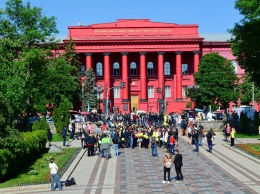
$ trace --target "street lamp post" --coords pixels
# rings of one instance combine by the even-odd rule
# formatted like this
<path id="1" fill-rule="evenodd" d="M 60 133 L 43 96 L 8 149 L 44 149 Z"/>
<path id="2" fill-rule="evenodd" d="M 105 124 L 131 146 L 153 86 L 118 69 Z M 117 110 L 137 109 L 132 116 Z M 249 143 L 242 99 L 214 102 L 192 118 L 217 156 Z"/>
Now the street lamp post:
<path id="1" fill-rule="evenodd" d="M 83 112 L 85 110 L 84 97 L 84 90 L 85 84 L 85 80 L 81 80 L 81 88 L 82 86 L 81 91 L 81 95 L 82 101 L 81 99 L 82 103 L 82 107 L 81 108 Z"/>
<path id="2" fill-rule="evenodd" d="M 160 88 L 156 88 L 157 93 L 161 93 L 162 95 L 162 100 L 164 108 L 164 112 L 163 112 L 165 115 L 166 111 L 166 101 L 165 92 L 165 88 L 164 83 L 161 88 L 159 87 Z"/>
<path id="3" fill-rule="evenodd" d="M 192 93 L 198 92 L 196 91 L 201 87 L 198 85 L 193 84 L 193 85 L 187 87 L 189 90 L 190 88 L 191 97 L 191 101 L 197 101 L 196 100 L 196 98 L 194 97 L 192 97 Z M 192 103 L 192 108 L 194 108 L 193 102 Z M 199 118 L 198 120 L 198 127 L 199 125 Z"/>
<path id="4" fill-rule="evenodd" d="M 97 85 L 99 86 L 94 86 L 93 88 L 97 93 L 99 97 L 98 106 L 99 104 L 98 108 L 100 111 L 100 98 L 101 94 L 104 90 L 104 87 L 102 86 Z"/>
<path id="5" fill-rule="evenodd" d="M 125 88 L 125 82 L 120 82 L 120 85 L 119 86 L 115 86 L 107 89 L 106 94 L 106 115 L 108 115 L 108 94 L 110 90 L 118 87 L 121 88 Z"/>

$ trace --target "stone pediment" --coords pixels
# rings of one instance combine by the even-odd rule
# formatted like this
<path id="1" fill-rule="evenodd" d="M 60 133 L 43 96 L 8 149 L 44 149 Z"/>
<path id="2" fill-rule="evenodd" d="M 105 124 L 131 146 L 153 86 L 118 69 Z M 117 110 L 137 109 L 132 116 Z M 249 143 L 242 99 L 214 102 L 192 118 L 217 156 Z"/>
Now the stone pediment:
<path id="1" fill-rule="evenodd" d="M 155 22 L 150 21 L 150 19 L 117 19 L 116 22 L 106 23 L 95 24 L 89 25 L 86 27 L 97 28 L 105 28 L 122 27 L 175 27 L 179 25 L 180 24 L 173 23 Z"/>
<path id="2" fill-rule="evenodd" d="M 85 26 L 69 26 L 69 33 L 68 37 L 72 37 L 75 40 L 82 40 L 101 39 L 108 38 L 109 40 L 126 38 L 127 39 L 136 39 L 140 38 L 147 39 L 145 38 L 152 39 L 156 39 L 160 38 L 167 39 L 174 39 L 178 38 L 191 39 L 189 38 L 195 39 L 199 38 L 198 29 L 198 24 L 179 24 L 173 23 L 155 22 L 151 22 L 150 19 L 119 19 L 115 22 L 107 23 L 93 24 Z"/>

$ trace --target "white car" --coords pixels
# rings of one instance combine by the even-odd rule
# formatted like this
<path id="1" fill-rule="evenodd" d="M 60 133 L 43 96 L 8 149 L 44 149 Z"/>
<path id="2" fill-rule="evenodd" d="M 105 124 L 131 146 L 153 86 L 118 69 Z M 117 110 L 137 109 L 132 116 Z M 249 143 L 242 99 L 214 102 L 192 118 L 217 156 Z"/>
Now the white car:
<path id="1" fill-rule="evenodd" d="M 138 111 L 135 113 L 139 114 L 143 114 L 141 113 L 146 114 L 146 111 L 141 110 L 137 110 Z"/>
<path id="2" fill-rule="evenodd" d="M 143 114 L 141 113 L 146 114 L 146 111 L 140 110 L 135 111 L 137 112 L 133 112 L 130 114 Z"/>

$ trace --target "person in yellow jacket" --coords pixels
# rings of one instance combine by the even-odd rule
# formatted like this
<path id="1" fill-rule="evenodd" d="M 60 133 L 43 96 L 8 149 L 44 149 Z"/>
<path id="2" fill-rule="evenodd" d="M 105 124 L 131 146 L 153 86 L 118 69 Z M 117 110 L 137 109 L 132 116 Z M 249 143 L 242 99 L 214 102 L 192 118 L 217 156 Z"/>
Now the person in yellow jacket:
<path id="1" fill-rule="evenodd" d="M 167 124 L 167 116 L 168 115 L 164 114 L 164 121 L 163 125 L 166 126 Z"/>
<path id="2" fill-rule="evenodd" d="M 235 128 L 232 128 L 230 135 L 231 137 L 231 146 L 229 146 L 233 149 L 234 149 L 234 145 L 235 135 L 236 131 Z"/>

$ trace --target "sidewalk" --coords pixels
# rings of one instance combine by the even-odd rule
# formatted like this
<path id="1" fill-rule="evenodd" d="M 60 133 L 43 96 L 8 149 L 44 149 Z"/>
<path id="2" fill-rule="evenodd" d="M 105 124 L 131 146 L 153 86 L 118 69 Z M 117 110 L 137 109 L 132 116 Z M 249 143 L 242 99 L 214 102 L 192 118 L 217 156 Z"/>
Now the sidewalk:
<path id="1" fill-rule="evenodd" d="M 235 148 L 234 150 L 230 148 L 230 146 L 227 142 L 223 141 L 224 137 L 221 133 L 217 133 L 216 139 L 214 139 L 215 146 L 213 146 L 213 151 L 210 153 L 206 151 L 208 149 L 206 139 L 204 139 L 204 145 L 200 150 L 200 154 L 202 154 L 212 161 L 214 164 L 219 166 L 222 170 L 227 172 L 234 179 L 238 182 L 246 185 L 257 193 L 260 193 L 260 160 L 245 153 Z M 235 140 L 235 146 L 237 142 L 238 143 L 260 143 L 257 138 L 239 138 Z M 188 137 L 180 136 L 187 141 Z"/>
<path id="2" fill-rule="evenodd" d="M 108 160 L 104 160 L 100 156 L 88 157 L 85 152 L 81 152 L 71 167 L 66 176 L 75 177 L 77 185 L 69 187 L 64 187 L 64 191 L 54 191 L 57 193 L 70 194 L 74 192 L 78 194 L 99 193 L 109 194 L 110 193 L 127 193 L 131 194 L 144 193 L 208 193 L 212 194 L 217 193 L 260 193 L 260 160 L 252 157 L 236 149 L 230 149 L 226 142 L 222 141 L 223 137 L 220 133 L 215 140 L 216 145 L 213 148 L 213 153 L 209 153 L 206 146 L 200 148 L 200 152 L 196 154 L 192 151 L 193 146 L 187 145 L 187 136 L 179 136 L 179 146 L 178 148 L 183 156 L 183 166 L 182 170 L 184 177 L 184 182 L 179 182 L 171 181 L 170 184 L 162 184 L 163 176 L 162 158 L 166 151 L 164 148 L 158 148 L 158 152 L 159 156 L 155 158 L 151 156 L 151 149 L 119 149 L 120 156 L 114 158 L 112 150 L 112 158 Z M 0 193 L 50 193 L 50 184 L 38 186 L 30 186 L 11 188 L 5 191 L 0 189 Z M 80 140 L 75 140 L 71 142 L 71 147 L 80 146 Z M 171 171 L 171 176 L 175 176 L 174 167 Z M 248 140 L 243 139 L 244 143 Z M 239 138 L 235 143 L 240 140 Z"/>

